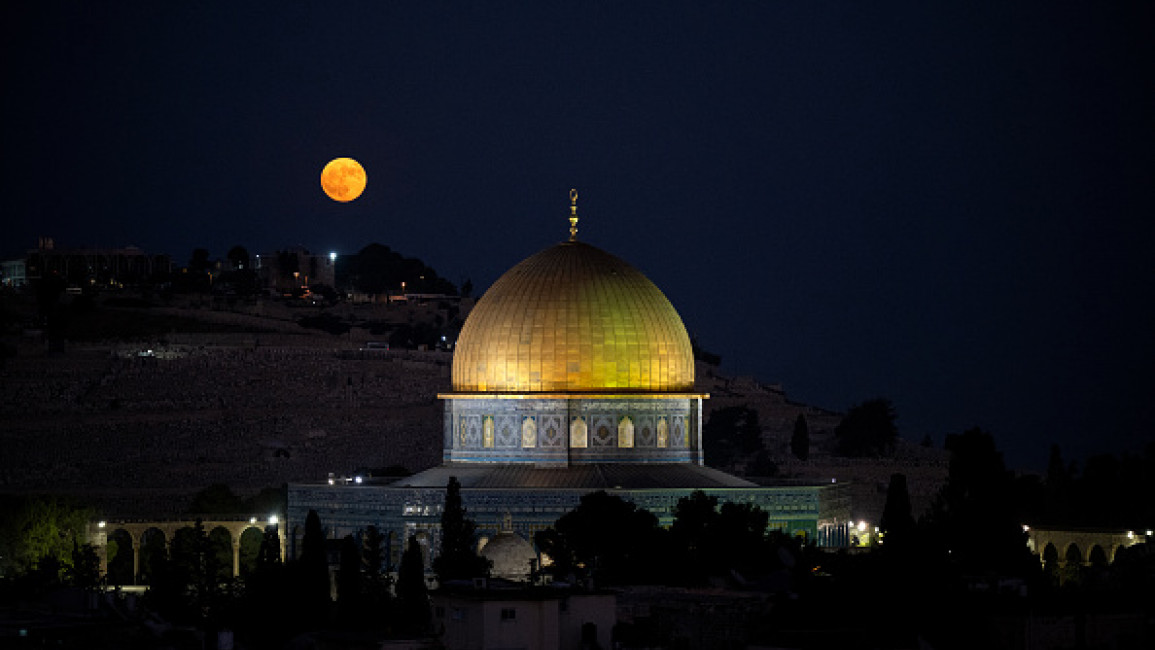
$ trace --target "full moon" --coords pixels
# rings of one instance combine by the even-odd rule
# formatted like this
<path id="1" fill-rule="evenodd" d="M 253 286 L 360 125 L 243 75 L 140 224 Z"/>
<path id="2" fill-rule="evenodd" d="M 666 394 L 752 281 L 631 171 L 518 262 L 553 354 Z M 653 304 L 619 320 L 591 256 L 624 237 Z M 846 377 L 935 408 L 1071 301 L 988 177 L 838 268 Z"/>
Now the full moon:
<path id="1" fill-rule="evenodd" d="M 355 160 L 351 158 L 344 157 L 334 159 L 325 165 L 321 174 L 321 184 L 324 191 L 333 200 L 341 202 L 349 202 L 359 197 L 365 189 L 367 178 L 364 168 Z"/>

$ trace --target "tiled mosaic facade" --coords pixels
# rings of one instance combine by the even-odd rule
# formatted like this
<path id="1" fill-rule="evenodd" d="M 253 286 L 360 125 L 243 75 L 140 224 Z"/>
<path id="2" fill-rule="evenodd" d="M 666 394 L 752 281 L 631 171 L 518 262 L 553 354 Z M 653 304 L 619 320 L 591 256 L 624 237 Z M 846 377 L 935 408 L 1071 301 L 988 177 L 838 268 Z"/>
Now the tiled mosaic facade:
<path id="1" fill-rule="evenodd" d="M 444 461 L 451 462 L 533 463 L 542 466 L 611 462 L 651 463 L 702 462 L 700 438 L 702 401 L 700 396 L 674 396 L 662 398 L 562 398 L 517 399 L 489 398 L 454 399 L 452 395 L 445 395 L 444 438 Z"/>

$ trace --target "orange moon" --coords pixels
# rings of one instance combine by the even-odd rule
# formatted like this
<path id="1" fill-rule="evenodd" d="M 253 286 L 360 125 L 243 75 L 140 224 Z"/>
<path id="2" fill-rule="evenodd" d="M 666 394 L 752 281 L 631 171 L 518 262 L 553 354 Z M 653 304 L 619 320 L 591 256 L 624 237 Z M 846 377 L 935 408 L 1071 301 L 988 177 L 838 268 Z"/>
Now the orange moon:
<path id="1" fill-rule="evenodd" d="M 334 159 L 325 165 L 321 174 L 321 185 L 325 193 L 335 201 L 344 202 L 351 202 L 360 196 L 366 187 L 367 177 L 365 170 L 357 161 L 351 158 L 343 157 Z"/>

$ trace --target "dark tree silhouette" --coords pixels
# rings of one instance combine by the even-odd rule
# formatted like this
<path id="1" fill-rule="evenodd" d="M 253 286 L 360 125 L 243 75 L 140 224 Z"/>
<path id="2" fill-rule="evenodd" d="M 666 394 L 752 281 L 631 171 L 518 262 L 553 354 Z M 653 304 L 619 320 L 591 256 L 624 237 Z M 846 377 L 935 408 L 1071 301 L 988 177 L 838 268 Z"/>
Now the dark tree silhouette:
<path id="1" fill-rule="evenodd" d="M 425 265 L 420 259 L 406 257 L 384 245 L 374 243 L 365 247 L 349 260 L 350 281 L 360 290 L 369 293 L 381 293 L 399 290 L 403 281 L 408 292 L 425 293 L 438 293 L 452 295 L 458 293 L 453 284 L 437 275 L 434 269 Z"/>
<path id="2" fill-rule="evenodd" d="M 217 483 L 209 486 L 196 493 L 188 509 L 189 514 L 238 514 L 246 511 L 243 500 L 232 492 L 228 485 Z"/>
<path id="3" fill-rule="evenodd" d="M 670 530 L 669 540 L 675 565 L 682 567 L 680 572 L 686 583 L 703 583 L 709 576 L 728 575 L 731 570 L 750 575 L 765 572 L 772 558 L 767 536 L 768 514 L 754 505 L 725 502 L 719 507 L 718 498 L 697 490 L 679 500 L 674 511 L 674 521 Z"/>
<path id="4" fill-rule="evenodd" d="M 364 598 L 365 592 L 362 571 L 362 560 L 361 549 L 352 534 L 345 536 L 342 541 L 340 553 L 340 563 L 337 576 L 337 588 L 338 610 L 340 619 L 347 624 L 360 622 L 364 606 Z"/>
<path id="5" fill-rule="evenodd" d="M 400 631 L 409 635 L 422 636 L 428 633 L 431 619 L 431 611 L 425 580 L 424 559 L 420 544 L 415 536 L 410 536 L 405 550 L 402 556 L 398 575 L 397 590 L 397 601 L 398 627 Z"/>
<path id="6" fill-rule="evenodd" d="M 687 582 L 694 583 L 702 581 L 717 568 L 720 546 L 725 544 L 725 540 L 718 538 L 717 533 L 719 515 L 717 511 L 718 497 L 709 496 L 700 490 L 695 490 L 688 496 L 679 499 L 674 510 L 674 519 L 670 529 L 670 541 L 675 553 L 680 556 L 679 566 L 684 567 L 684 575 Z"/>
<path id="7" fill-rule="evenodd" d="M 1014 491 L 1013 477 L 1006 469 L 991 435 L 976 427 L 961 434 L 947 435 L 945 448 L 951 453 L 947 481 L 938 496 L 927 521 L 928 542 L 934 545 L 941 557 L 947 557 L 963 571 L 974 572 L 992 571 L 1006 574 L 1025 576 L 1038 565 L 1027 550 L 1025 535 L 1014 503 L 1009 497 Z"/>
<path id="8" fill-rule="evenodd" d="M 576 508 L 558 519 L 554 527 L 536 535 L 535 539 L 542 551 L 555 560 L 554 575 L 564 580 L 564 568 L 582 568 L 600 581 L 613 584 L 637 583 L 651 583 L 660 579 L 664 568 L 665 531 L 658 526 L 657 518 L 647 510 L 637 508 L 634 504 L 601 491 L 584 495 Z"/>
<path id="9" fill-rule="evenodd" d="M 325 621 L 331 602 L 327 554 L 325 546 L 325 536 L 319 516 L 314 509 L 307 513 L 302 541 L 302 552 L 297 566 L 300 576 L 301 603 L 305 615 L 315 621 Z"/>
<path id="10" fill-rule="evenodd" d="M 209 258 L 210 254 L 208 250 L 204 248 L 195 248 L 192 252 L 188 266 L 190 271 L 196 273 L 202 273 L 207 271 L 209 267 Z"/>
<path id="11" fill-rule="evenodd" d="M 264 531 L 258 552 L 256 567 L 258 573 L 272 571 L 282 565 L 281 558 L 281 550 L 278 526 L 274 524 L 266 527 Z"/>
<path id="12" fill-rule="evenodd" d="M 809 457 L 810 447 L 810 443 L 809 428 L 804 415 L 800 413 L 796 418 L 790 444 L 792 454 L 800 460 L 806 461 Z"/>
<path id="13" fill-rule="evenodd" d="M 890 401 L 883 398 L 877 398 L 852 407 L 846 414 L 835 430 L 838 455 L 850 457 L 868 457 L 883 456 L 892 453 L 897 440 L 896 414 Z"/>
<path id="14" fill-rule="evenodd" d="M 382 622 L 390 619 L 393 607 L 392 582 L 385 565 L 386 559 L 385 538 L 375 526 L 369 526 L 364 533 L 362 553 L 364 573 L 365 611 L 371 613 L 369 622 L 371 627 L 383 627 Z"/>
<path id="15" fill-rule="evenodd" d="M 456 477 L 450 477 L 446 488 L 445 499 L 441 517 L 441 543 L 440 554 L 433 560 L 433 568 L 442 582 L 488 576 L 490 562 L 476 553 L 475 523 L 466 517 L 466 512 L 461 499 L 461 485 Z"/>
<path id="16" fill-rule="evenodd" d="M 746 406 L 734 406 L 713 410 L 703 428 L 703 449 L 706 464 L 717 467 L 728 467 L 743 458 L 753 457 L 764 448 L 761 433 L 761 428 L 757 411 Z"/>
<path id="17" fill-rule="evenodd" d="M 74 586 L 86 589 L 96 589 L 102 585 L 104 581 L 100 571 L 100 558 L 94 545 L 90 543 L 80 545 L 75 542 L 72 553 L 72 564 L 67 570 L 69 582 Z"/>
<path id="18" fill-rule="evenodd" d="M 900 473 L 894 473 L 890 478 L 886 500 L 880 524 L 884 537 L 885 550 L 900 554 L 909 554 L 915 542 L 913 538 L 915 534 L 915 520 L 913 516 L 906 476 Z"/>

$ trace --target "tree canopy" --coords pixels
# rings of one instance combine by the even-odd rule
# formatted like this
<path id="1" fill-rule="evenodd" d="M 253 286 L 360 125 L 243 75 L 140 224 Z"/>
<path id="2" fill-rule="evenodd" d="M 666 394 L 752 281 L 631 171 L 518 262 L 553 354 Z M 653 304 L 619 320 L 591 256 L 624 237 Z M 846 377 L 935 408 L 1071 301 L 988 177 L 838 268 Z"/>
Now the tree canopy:
<path id="1" fill-rule="evenodd" d="M 758 411 L 744 405 L 721 408 L 712 411 L 703 428 L 703 450 L 706 464 L 715 467 L 727 467 L 744 459 L 752 458 L 764 449 Z"/>
<path id="2" fill-rule="evenodd" d="M 540 549 L 554 561 L 551 570 L 558 579 L 586 575 L 592 576 L 602 583 L 618 584 L 655 582 L 663 571 L 664 531 L 653 514 L 605 491 L 597 491 L 583 496 L 578 506 L 558 519 L 554 527 L 538 533 L 534 538 Z"/>
<path id="3" fill-rule="evenodd" d="M 341 270 L 348 274 L 347 280 L 359 290 L 369 293 L 381 293 L 399 290 L 404 281 L 407 291 L 417 293 L 436 293 L 456 296 L 457 289 L 451 282 L 439 276 L 433 268 L 427 266 L 419 259 L 406 257 L 382 244 L 372 243 L 362 249 L 354 256 L 345 260 Z"/>
<path id="4" fill-rule="evenodd" d="M 890 401 L 884 398 L 876 398 L 854 406 L 846 414 L 835 430 L 838 455 L 850 457 L 873 457 L 886 456 L 893 452 L 898 436 L 898 431 L 895 422 L 897 415 Z"/>

